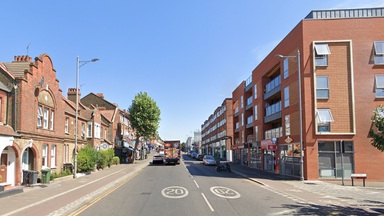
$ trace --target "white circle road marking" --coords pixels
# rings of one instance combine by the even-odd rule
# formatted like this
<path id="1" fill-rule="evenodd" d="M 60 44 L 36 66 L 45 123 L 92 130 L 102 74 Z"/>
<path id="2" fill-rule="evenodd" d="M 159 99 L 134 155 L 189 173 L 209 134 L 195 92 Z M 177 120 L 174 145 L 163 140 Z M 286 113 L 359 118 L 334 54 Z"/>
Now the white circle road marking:
<path id="1" fill-rule="evenodd" d="M 223 198 L 227 198 L 234 199 L 239 198 L 242 196 L 238 192 L 232 189 L 226 187 L 220 186 L 215 186 L 210 188 L 211 192 L 216 195 Z"/>
<path id="2" fill-rule="evenodd" d="M 183 187 L 179 186 L 169 186 L 171 187 L 164 188 L 161 192 L 162 195 L 167 198 L 181 198 L 186 197 L 189 193 L 187 189 Z"/>

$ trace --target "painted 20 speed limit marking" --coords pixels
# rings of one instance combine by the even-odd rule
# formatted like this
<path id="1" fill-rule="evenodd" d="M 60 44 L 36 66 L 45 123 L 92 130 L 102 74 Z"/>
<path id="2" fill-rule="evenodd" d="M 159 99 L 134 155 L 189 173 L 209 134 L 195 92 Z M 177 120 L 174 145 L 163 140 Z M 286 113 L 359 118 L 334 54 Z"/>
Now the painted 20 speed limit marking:
<path id="1" fill-rule="evenodd" d="M 234 199 L 239 198 L 241 197 L 240 193 L 232 189 L 226 187 L 220 186 L 215 186 L 210 188 L 211 192 L 217 196 L 224 198 Z"/>
<path id="2" fill-rule="evenodd" d="M 161 192 L 162 195 L 167 198 L 181 198 L 186 197 L 189 193 L 187 189 L 183 187 L 179 186 L 169 186 L 171 187 L 164 188 Z"/>

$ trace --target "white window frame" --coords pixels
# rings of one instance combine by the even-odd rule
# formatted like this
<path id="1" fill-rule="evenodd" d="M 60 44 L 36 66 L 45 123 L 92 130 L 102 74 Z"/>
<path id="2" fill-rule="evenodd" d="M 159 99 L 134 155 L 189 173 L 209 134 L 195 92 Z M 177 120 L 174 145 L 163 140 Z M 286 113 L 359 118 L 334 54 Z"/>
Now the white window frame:
<path id="1" fill-rule="evenodd" d="M 284 88 L 284 108 L 289 107 L 289 86 L 288 86 Z"/>
<path id="2" fill-rule="evenodd" d="M 375 86 L 376 98 L 384 98 L 384 74 L 379 74 L 375 75 Z"/>
<path id="3" fill-rule="evenodd" d="M 318 123 L 321 123 L 334 122 L 334 120 L 331 113 L 330 109 L 317 109 L 317 115 Z"/>
<path id="4" fill-rule="evenodd" d="M 50 123 L 51 125 L 50 126 L 50 130 L 54 130 L 54 112 L 52 109 L 51 114 L 51 119 Z"/>
<path id="5" fill-rule="evenodd" d="M 258 141 L 258 126 L 255 126 L 255 141 Z"/>
<path id="6" fill-rule="evenodd" d="M 241 126 L 244 126 L 244 114 L 242 112 L 241 117 Z"/>
<path id="7" fill-rule="evenodd" d="M 383 65 L 384 63 L 384 41 L 374 41 L 374 61 L 375 65 Z"/>
<path id="8" fill-rule="evenodd" d="M 243 97 L 242 95 L 240 101 L 241 99 L 241 108 L 243 108 Z"/>
<path id="9" fill-rule="evenodd" d="M 283 61 L 283 79 L 289 78 L 288 77 L 289 75 L 288 58 L 285 58 Z"/>
<path id="10" fill-rule="evenodd" d="M 95 134 L 95 138 L 101 139 L 100 138 L 100 133 L 101 125 L 100 124 L 95 122 L 94 125 Z"/>
<path id="11" fill-rule="evenodd" d="M 69 119 L 67 116 L 65 119 L 65 133 L 68 134 L 69 134 Z"/>
<path id="12" fill-rule="evenodd" d="M 318 66 L 328 66 L 328 55 L 332 54 L 331 53 L 329 47 L 327 43 L 318 43 L 314 45 L 315 49 L 315 65 Z M 319 59 L 319 61 L 316 60 Z"/>
<path id="13" fill-rule="evenodd" d="M 56 168 L 56 145 L 51 145 L 51 168 Z"/>
<path id="14" fill-rule="evenodd" d="M 328 76 L 316 76 L 316 98 L 319 99 L 329 99 L 329 80 Z M 325 78 L 326 80 L 326 86 L 320 86 L 318 81 L 320 80 L 318 79 L 322 79 Z M 327 92 L 327 96 L 325 97 L 320 97 L 318 93 L 319 92 Z"/>
<path id="15" fill-rule="evenodd" d="M 255 105 L 254 110 L 254 119 L 255 121 L 258 120 L 258 112 L 257 107 L 258 109 L 257 105 Z"/>
<path id="16" fill-rule="evenodd" d="M 92 138 L 92 122 L 88 122 L 87 125 L 87 136 L 88 138 Z"/>
<path id="17" fill-rule="evenodd" d="M 254 99 L 257 99 L 257 84 L 254 84 Z"/>
<path id="18" fill-rule="evenodd" d="M 43 124 L 43 128 L 46 129 L 48 129 L 48 124 L 49 114 L 49 110 L 48 108 L 44 108 Z"/>
<path id="19" fill-rule="evenodd" d="M 48 158 L 47 160 L 48 152 L 48 144 L 43 144 L 42 159 L 42 167 L 48 167 Z"/>
<path id="20" fill-rule="evenodd" d="M 285 134 L 286 136 L 290 136 L 290 115 L 286 115 L 285 118 Z"/>
<path id="21" fill-rule="evenodd" d="M 86 135 L 85 126 L 85 125 L 82 121 L 81 126 L 81 132 L 82 136 L 85 136 Z"/>
<path id="22" fill-rule="evenodd" d="M 42 106 L 39 105 L 38 108 L 38 118 L 37 125 L 38 127 L 42 127 L 42 121 L 43 115 Z"/>
<path id="23" fill-rule="evenodd" d="M 104 139 L 107 139 L 107 129 L 104 129 Z"/>

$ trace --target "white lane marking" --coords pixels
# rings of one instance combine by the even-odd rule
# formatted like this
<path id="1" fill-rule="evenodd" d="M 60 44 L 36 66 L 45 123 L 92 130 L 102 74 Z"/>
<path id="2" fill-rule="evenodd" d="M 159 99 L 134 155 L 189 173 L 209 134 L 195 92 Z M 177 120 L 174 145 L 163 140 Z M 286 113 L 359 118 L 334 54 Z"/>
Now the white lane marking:
<path id="1" fill-rule="evenodd" d="M 241 197 L 240 193 L 232 189 L 226 187 L 220 186 L 215 186 L 210 188 L 211 192 L 217 196 L 224 198 L 234 199 L 239 198 Z"/>
<path id="2" fill-rule="evenodd" d="M 186 197 L 189 193 L 187 189 L 183 187 L 179 186 L 169 186 L 171 187 L 164 188 L 161 192 L 162 195 L 167 198 L 182 198 Z"/>
<path id="3" fill-rule="evenodd" d="M 198 189 L 199 187 L 199 186 L 195 180 L 193 180 L 195 183 L 197 187 Z"/>
<path id="4" fill-rule="evenodd" d="M 213 208 L 203 193 L 201 193 L 204 199 L 211 210 L 213 213 L 214 209 Z"/>
<path id="5" fill-rule="evenodd" d="M 53 199 L 55 198 L 71 192 L 79 189 L 86 186 L 94 183 L 108 177 L 117 173 L 121 172 L 121 170 L 115 172 L 100 178 L 88 183 L 78 187 L 72 189 L 62 193 L 45 199 L 40 201 L 18 209 L 3 215 L 4 216 L 6 216 L 14 214 L 21 211 L 29 208 L 40 204 Z M 127 175 L 135 174 L 136 172 L 134 171 L 130 173 Z M 139 166 L 138 168 L 140 168 Z"/>

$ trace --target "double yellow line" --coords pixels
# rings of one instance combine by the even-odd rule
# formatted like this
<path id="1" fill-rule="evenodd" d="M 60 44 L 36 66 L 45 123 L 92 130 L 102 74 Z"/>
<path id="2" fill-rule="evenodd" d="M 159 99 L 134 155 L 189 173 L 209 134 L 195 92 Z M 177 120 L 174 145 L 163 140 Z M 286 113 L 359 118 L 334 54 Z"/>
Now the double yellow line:
<path id="1" fill-rule="evenodd" d="M 112 189 L 107 191 L 99 196 L 97 197 L 89 203 L 78 209 L 70 214 L 68 215 L 71 216 L 75 216 L 79 214 L 87 209 L 105 197 L 123 185 L 138 175 L 141 171 L 138 172 L 132 176 L 128 178 L 119 184 L 119 185 L 112 187 Z"/>

